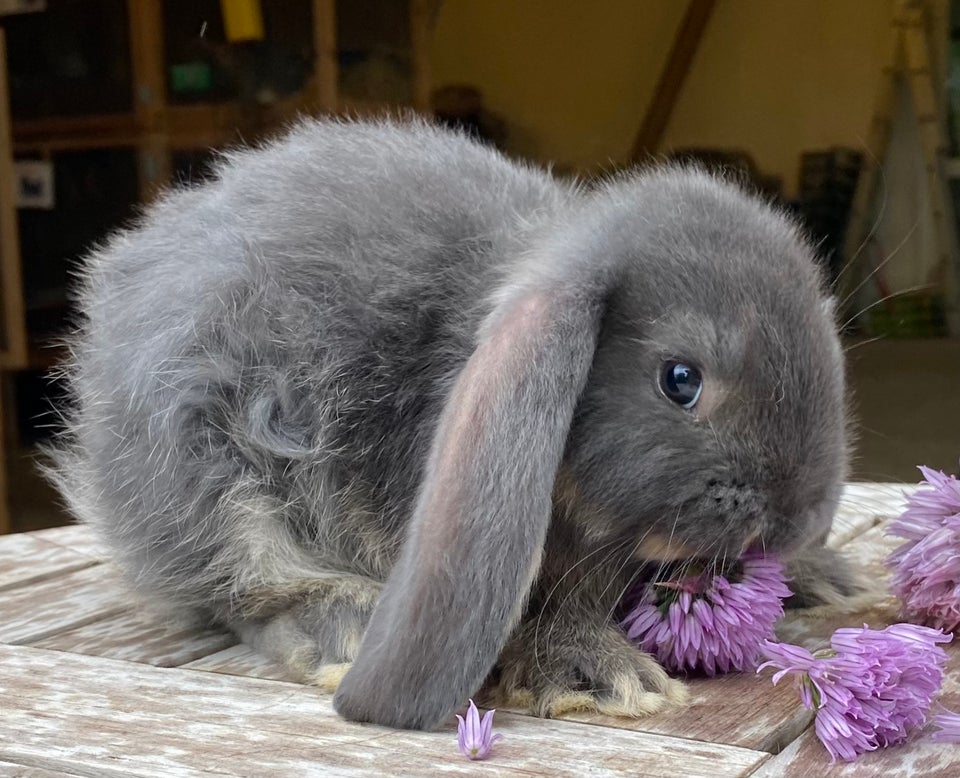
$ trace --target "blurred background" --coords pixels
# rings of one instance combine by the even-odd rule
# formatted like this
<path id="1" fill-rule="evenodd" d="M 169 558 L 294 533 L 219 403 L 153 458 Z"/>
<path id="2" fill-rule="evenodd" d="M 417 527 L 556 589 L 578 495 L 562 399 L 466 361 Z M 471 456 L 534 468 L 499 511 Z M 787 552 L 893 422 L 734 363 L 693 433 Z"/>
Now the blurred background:
<path id="1" fill-rule="evenodd" d="M 209 172 L 213 150 L 269 137 L 300 114 L 364 115 L 415 111 L 464 128 L 511 156 L 551 166 L 556 175 L 592 179 L 650 159 L 691 158 L 730 173 L 796 213 L 820 247 L 821 260 L 840 301 L 859 439 L 852 474 L 858 480 L 917 481 L 917 463 L 956 472 L 960 446 L 960 310 L 957 209 L 960 199 L 960 0 L 287 0 L 0 0 L 0 402 L 0 533 L 67 522 L 54 494 L 35 473 L 35 447 L 56 431 L 50 408 L 58 403 L 58 338 L 71 326 L 71 275 L 86 251 L 169 185 L 201 181 Z"/>

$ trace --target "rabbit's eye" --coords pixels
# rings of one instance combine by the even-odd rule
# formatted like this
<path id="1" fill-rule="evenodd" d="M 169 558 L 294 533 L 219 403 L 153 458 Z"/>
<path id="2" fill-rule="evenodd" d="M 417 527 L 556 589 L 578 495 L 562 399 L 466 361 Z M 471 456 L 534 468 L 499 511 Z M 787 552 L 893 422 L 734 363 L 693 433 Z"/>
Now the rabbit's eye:
<path id="1" fill-rule="evenodd" d="M 662 365 L 659 381 L 660 388 L 665 397 L 686 409 L 692 409 L 696 404 L 701 394 L 702 388 L 702 375 L 696 367 L 676 361 L 667 361 Z"/>

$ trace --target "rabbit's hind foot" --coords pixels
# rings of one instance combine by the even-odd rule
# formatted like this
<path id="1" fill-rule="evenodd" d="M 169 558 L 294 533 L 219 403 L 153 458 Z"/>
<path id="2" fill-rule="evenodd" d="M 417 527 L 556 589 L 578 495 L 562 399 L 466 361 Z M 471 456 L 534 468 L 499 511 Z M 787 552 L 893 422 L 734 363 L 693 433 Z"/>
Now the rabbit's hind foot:
<path id="1" fill-rule="evenodd" d="M 260 615 L 235 622 L 232 626 L 243 642 L 280 663 L 299 681 L 315 685 L 327 692 L 334 692 L 357 654 L 364 629 L 380 594 L 382 583 L 355 574 L 289 584 L 260 593 L 246 603 L 248 610 L 260 613 L 267 609 L 269 615 Z"/>

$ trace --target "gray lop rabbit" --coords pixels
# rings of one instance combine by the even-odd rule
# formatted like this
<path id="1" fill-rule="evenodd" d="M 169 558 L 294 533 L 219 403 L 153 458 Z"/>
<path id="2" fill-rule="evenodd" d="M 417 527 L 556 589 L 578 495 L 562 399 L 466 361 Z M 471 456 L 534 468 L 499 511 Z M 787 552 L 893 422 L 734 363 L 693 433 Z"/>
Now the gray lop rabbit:
<path id="1" fill-rule="evenodd" d="M 627 716 L 647 714 L 683 697 L 683 685 L 625 639 L 615 622 L 617 602 L 640 570 L 671 559 L 734 559 L 751 543 L 788 555 L 799 603 L 834 601 L 851 591 L 843 565 L 822 545 L 837 504 L 847 460 L 843 359 L 831 311 L 810 247 L 789 219 L 735 187 L 695 169 L 668 167 L 618 177 L 590 191 L 560 182 L 454 133 L 412 119 L 403 123 L 304 121 L 276 143 L 227 153 L 212 181 L 171 192 L 87 259 L 79 296 L 82 324 L 71 340 L 70 407 L 51 470 L 75 514 L 96 528 L 138 590 L 235 630 L 245 641 L 283 660 L 300 677 L 335 691 L 334 706 L 345 717 L 409 728 L 434 728 L 491 677 L 507 700 L 548 716 L 583 707 Z"/>

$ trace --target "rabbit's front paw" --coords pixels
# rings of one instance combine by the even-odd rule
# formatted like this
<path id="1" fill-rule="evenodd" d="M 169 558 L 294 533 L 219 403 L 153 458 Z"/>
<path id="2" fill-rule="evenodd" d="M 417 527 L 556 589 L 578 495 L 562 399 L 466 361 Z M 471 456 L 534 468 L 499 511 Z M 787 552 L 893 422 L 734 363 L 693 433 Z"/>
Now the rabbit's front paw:
<path id="1" fill-rule="evenodd" d="M 657 712 L 668 706 L 685 702 L 688 696 L 686 688 L 680 681 L 670 678 L 657 661 L 628 642 L 622 632 L 613 625 L 574 625 L 562 620 L 534 619 L 516 629 L 501 655 L 499 681 L 494 693 L 501 705 L 526 708 L 538 716 L 553 717 L 577 711 L 594 711 L 613 716 L 638 717 Z"/>
<path id="2" fill-rule="evenodd" d="M 788 608 L 805 608 L 825 605 L 856 608 L 871 604 L 879 597 L 877 587 L 871 585 L 863 571 L 855 569 L 843 555 L 828 547 L 814 546 L 806 550 L 787 564 L 788 585 L 793 594 L 785 603 Z"/>

